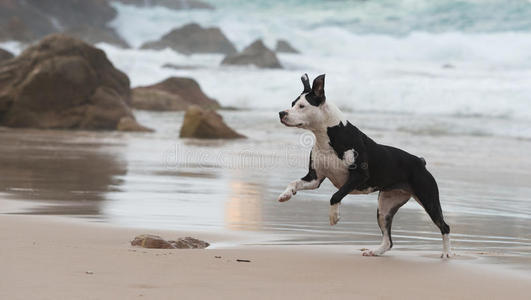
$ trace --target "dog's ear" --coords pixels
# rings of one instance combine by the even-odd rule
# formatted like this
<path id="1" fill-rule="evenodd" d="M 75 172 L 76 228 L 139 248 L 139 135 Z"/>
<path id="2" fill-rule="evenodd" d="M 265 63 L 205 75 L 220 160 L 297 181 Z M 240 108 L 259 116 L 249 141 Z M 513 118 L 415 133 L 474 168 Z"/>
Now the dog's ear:
<path id="1" fill-rule="evenodd" d="M 301 80 L 303 84 L 304 88 L 303 93 L 309 93 L 311 90 L 309 79 L 307 74 L 306 73 L 301 76 Z"/>
<path id="2" fill-rule="evenodd" d="M 322 98 L 322 102 L 324 101 L 325 97 L 324 87 L 325 81 L 325 74 L 322 74 L 315 78 L 313 82 L 312 89 L 314 95 L 319 98 Z"/>

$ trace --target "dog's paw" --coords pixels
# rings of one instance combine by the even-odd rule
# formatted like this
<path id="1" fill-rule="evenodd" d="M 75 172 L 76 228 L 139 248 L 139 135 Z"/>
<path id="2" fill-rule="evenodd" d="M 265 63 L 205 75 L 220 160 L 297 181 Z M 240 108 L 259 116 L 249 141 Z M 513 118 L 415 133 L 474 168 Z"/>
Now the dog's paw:
<path id="1" fill-rule="evenodd" d="M 441 259 L 445 260 L 450 258 L 454 255 L 452 253 L 448 252 L 443 252 L 440 257 Z"/>
<path id="2" fill-rule="evenodd" d="M 291 191 L 287 190 L 281 194 L 278 198 L 279 203 L 280 202 L 284 202 L 290 200 L 293 195 L 293 193 Z"/>
<path id="3" fill-rule="evenodd" d="M 339 208 L 339 203 L 335 204 L 330 206 L 329 215 L 330 225 L 332 226 L 337 224 L 340 219 Z"/>
<path id="4" fill-rule="evenodd" d="M 451 250 L 450 243 L 449 234 L 443 234 L 442 238 L 443 240 L 443 250 L 441 256 L 441 258 L 445 260 L 450 258 L 454 255 L 452 254 L 450 248 Z"/>
<path id="5" fill-rule="evenodd" d="M 381 248 L 378 248 L 374 249 L 369 249 L 362 252 L 362 255 L 365 256 L 378 256 L 382 255 L 385 251 L 385 250 Z"/>

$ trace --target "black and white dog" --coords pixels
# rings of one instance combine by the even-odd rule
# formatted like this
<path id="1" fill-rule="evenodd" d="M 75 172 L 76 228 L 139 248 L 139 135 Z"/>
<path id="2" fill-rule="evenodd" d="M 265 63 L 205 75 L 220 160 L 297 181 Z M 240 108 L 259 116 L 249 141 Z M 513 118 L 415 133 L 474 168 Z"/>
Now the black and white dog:
<path id="1" fill-rule="evenodd" d="M 302 128 L 312 131 L 315 136 L 315 142 L 310 155 L 309 170 L 306 176 L 290 183 L 278 199 L 281 202 L 287 201 L 300 190 L 317 189 L 326 177 L 339 189 L 331 196 L 329 217 L 331 226 L 339 222 L 339 204 L 347 194 L 366 194 L 379 191 L 377 215 L 377 221 L 383 235 L 383 241 L 379 247 L 363 252 L 363 256 L 376 256 L 381 255 L 392 248 L 391 229 L 393 217 L 399 208 L 405 204 L 412 197 L 422 206 L 442 233 L 443 247 L 442 258 L 450 258 L 449 226 L 444 221 L 439 199 L 437 183 L 425 166 L 426 162 L 421 158 L 394 147 L 378 144 L 345 119 L 341 111 L 333 104 L 326 100 L 324 89 L 325 75 L 318 76 L 311 87 L 307 74 L 301 77 L 304 88 L 303 92 L 291 103 L 292 108 L 279 112 L 280 120 L 285 126 Z"/>

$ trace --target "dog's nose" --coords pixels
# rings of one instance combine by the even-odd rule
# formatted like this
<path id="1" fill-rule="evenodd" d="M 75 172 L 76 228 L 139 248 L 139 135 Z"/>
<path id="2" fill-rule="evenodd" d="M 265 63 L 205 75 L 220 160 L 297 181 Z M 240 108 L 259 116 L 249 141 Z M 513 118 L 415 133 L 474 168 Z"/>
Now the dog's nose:
<path id="1" fill-rule="evenodd" d="M 280 119 L 283 119 L 287 114 L 287 112 L 285 111 L 280 111 L 279 114 Z"/>

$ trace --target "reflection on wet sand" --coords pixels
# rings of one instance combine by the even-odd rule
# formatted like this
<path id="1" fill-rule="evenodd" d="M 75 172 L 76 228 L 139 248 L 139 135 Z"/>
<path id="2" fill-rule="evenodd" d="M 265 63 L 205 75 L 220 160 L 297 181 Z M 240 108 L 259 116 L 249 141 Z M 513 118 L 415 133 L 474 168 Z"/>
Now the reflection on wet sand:
<path id="1" fill-rule="evenodd" d="M 262 215 L 262 194 L 261 187 L 247 182 L 236 180 L 231 180 L 229 184 L 230 193 L 225 208 L 225 220 L 226 228 L 233 230 L 258 230 L 262 229 L 263 216 Z"/>
<path id="2" fill-rule="evenodd" d="M 91 134 L 85 133 L 62 131 L 14 130 L 4 130 L 1 132 L 2 142 L 0 149 L 0 191 L 4 191 L 13 199 L 37 201 L 46 203 L 32 209 L 29 213 L 46 214 L 89 215 L 100 215 L 100 202 L 105 200 L 105 194 L 119 186 L 121 181 L 118 177 L 126 174 L 127 170 L 125 162 L 118 159 L 110 148 L 100 141 L 95 143 L 91 142 Z"/>

